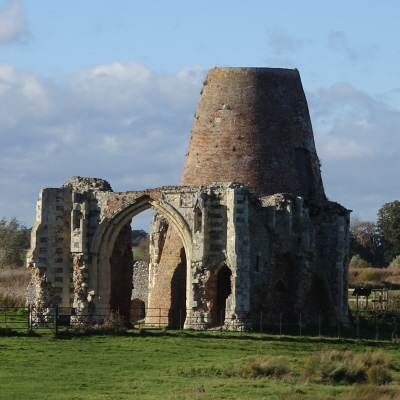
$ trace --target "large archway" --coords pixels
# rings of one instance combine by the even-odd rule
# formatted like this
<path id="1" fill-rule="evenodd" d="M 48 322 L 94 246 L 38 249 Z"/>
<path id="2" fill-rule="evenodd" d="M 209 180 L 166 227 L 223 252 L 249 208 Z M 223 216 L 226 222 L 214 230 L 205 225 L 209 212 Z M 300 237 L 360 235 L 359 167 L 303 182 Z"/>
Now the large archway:
<path id="1" fill-rule="evenodd" d="M 184 320 L 181 313 L 179 318 L 172 312 L 172 308 L 186 309 L 186 302 L 188 286 L 186 277 L 188 276 L 187 269 L 190 265 L 191 249 L 191 233 L 187 223 L 177 210 L 164 200 L 147 195 L 143 195 L 124 205 L 103 220 L 100 224 L 94 236 L 91 251 L 93 255 L 92 265 L 94 272 L 91 276 L 90 286 L 97 289 L 92 294 L 92 302 L 98 310 L 117 309 L 119 303 L 123 308 L 125 303 L 130 305 L 130 298 L 128 294 L 118 293 L 118 281 L 122 281 L 114 272 L 120 267 L 113 265 L 113 255 L 115 251 L 115 243 L 119 241 L 121 236 L 133 217 L 143 211 L 152 208 L 161 216 L 167 220 L 169 225 L 179 238 L 181 245 L 180 259 L 175 266 L 168 278 L 170 287 L 174 293 L 166 294 L 169 302 L 166 310 L 159 310 L 168 316 L 168 321 L 174 326 L 182 326 L 180 321 Z M 121 279 L 127 279 L 122 272 Z"/>

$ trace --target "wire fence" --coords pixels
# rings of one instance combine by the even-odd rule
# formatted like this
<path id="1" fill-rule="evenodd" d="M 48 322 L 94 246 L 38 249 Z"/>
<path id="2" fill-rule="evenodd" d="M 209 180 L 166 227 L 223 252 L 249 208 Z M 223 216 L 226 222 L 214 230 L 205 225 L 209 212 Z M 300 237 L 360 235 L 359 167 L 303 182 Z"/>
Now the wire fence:
<path id="1" fill-rule="evenodd" d="M 400 319 L 395 313 L 385 310 L 353 310 L 351 317 L 343 316 L 334 319 L 325 317 L 321 312 L 310 321 L 307 315 L 300 313 L 275 313 L 263 311 L 258 313 L 242 313 L 225 311 L 211 320 L 201 315 L 192 315 L 192 310 L 154 308 L 145 310 L 141 309 L 118 310 L 111 313 L 107 310 L 99 310 L 89 315 L 77 315 L 76 309 L 70 308 L 55 307 L 38 310 L 33 307 L 23 308 L 2 307 L 0 311 L 0 333 L 49 331 L 56 335 L 62 331 L 104 328 L 110 328 L 110 331 L 120 328 L 141 330 L 182 329 L 190 329 L 199 331 L 222 332 L 231 331 L 256 333 L 261 337 L 266 335 L 310 337 L 324 337 L 381 340 L 392 340 L 398 338 Z"/>

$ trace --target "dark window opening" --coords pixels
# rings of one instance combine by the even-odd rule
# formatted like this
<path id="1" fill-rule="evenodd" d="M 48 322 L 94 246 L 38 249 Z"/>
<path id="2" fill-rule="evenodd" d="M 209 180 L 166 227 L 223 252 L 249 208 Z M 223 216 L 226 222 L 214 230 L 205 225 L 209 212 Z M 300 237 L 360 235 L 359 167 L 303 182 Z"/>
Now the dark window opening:
<path id="1" fill-rule="evenodd" d="M 259 254 L 256 257 L 255 267 L 255 271 L 258 272 L 259 272 L 260 269 L 261 257 Z"/>
<path id="2" fill-rule="evenodd" d="M 285 284 L 280 280 L 276 283 L 275 288 L 275 289 L 278 293 L 279 292 L 283 293 L 287 291 L 287 288 Z"/>
<path id="3" fill-rule="evenodd" d="M 136 321 L 143 320 L 145 317 L 146 312 L 145 311 L 145 302 L 139 299 L 135 299 L 131 301 L 130 316 L 130 320 L 132 321 Z"/>
<path id="4" fill-rule="evenodd" d="M 74 216 L 73 221 L 73 229 L 81 229 L 81 225 L 82 213 L 79 207 L 79 209 L 74 210 L 73 215 Z"/>

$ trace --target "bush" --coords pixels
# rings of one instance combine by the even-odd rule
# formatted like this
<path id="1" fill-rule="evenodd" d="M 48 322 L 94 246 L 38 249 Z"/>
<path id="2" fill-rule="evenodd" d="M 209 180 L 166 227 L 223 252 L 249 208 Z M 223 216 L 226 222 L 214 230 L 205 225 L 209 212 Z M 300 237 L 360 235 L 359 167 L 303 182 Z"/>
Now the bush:
<path id="1" fill-rule="evenodd" d="M 397 268 L 395 269 L 400 269 L 400 255 L 396 257 L 389 263 L 388 268 L 394 269 Z"/>
<path id="2" fill-rule="evenodd" d="M 108 331 L 112 331 L 116 332 L 121 331 L 125 331 L 126 329 L 126 322 L 123 316 L 121 316 L 118 312 L 112 311 L 111 311 L 105 319 L 103 323 L 100 327 L 104 330 Z"/>
<path id="3" fill-rule="evenodd" d="M 357 254 L 352 257 L 349 264 L 349 268 L 372 268 L 372 267 L 371 263 L 368 262 L 360 257 L 361 256 Z"/>

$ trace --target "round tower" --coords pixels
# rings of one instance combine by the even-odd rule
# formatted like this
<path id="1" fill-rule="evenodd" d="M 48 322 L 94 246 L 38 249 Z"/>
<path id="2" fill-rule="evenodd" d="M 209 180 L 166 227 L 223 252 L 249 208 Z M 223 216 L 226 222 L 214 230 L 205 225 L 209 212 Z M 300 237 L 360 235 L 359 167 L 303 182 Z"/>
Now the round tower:
<path id="1" fill-rule="evenodd" d="M 192 133 L 180 183 L 182 185 L 198 185 L 224 181 L 241 182 L 248 186 L 255 194 L 263 196 L 278 193 L 290 193 L 302 196 L 314 201 L 326 200 L 321 177 L 319 160 L 316 151 L 308 108 L 298 70 L 271 68 L 214 68 L 208 72 L 195 115 Z"/>

